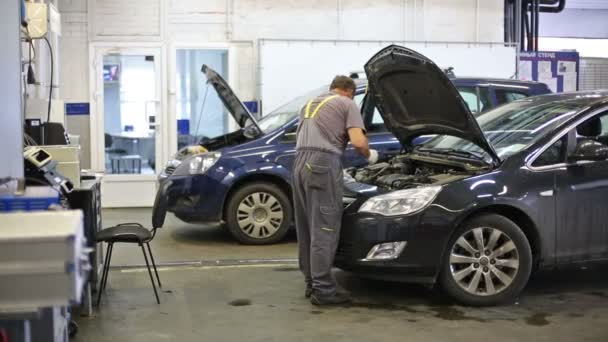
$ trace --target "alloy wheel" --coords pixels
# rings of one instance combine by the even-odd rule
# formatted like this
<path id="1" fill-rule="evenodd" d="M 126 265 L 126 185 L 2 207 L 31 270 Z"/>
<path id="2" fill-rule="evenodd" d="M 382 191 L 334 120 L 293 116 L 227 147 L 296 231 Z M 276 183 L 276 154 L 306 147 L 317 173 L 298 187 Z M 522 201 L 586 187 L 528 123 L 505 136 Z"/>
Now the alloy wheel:
<path id="1" fill-rule="evenodd" d="M 284 214 L 282 205 L 276 197 L 269 193 L 263 192 L 255 192 L 248 195 L 239 203 L 237 211 L 237 220 L 239 228 L 247 235 L 253 238 L 260 239 L 266 238 L 275 234 L 280 227 L 283 220 Z"/>
<path id="2" fill-rule="evenodd" d="M 519 252 L 513 240 L 506 233 L 494 228 L 484 227 L 469 230 L 462 234 L 455 242 L 450 252 L 449 263 L 452 277 L 459 286 L 468 293 L 478 296 L 488 296 L 497 294 L 508 288 L 513 282 L 517 274 L 520 264 Z"/>

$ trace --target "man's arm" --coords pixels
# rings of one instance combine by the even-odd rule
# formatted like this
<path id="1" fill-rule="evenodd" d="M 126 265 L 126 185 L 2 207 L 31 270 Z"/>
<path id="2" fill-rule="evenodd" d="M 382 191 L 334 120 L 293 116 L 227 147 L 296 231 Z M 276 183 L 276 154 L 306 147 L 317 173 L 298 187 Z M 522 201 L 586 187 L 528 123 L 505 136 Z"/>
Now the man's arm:
<path id="1" fill-rule="evenodd" d="M 367 159 L 370 157 L 370 151 L 369 147 L 368 140 L 362 129 L 357 127 L 348 128 L 348 135 L 352 146 L 363 156 Z"/>
<path id="2" fill-rule="evenodd" d="M 363 156 L 367 159 L 370 165 L 377 162 L 379 157 L 377 151 L 369 148 L 368 140 L 364 132 L 364 125 L 360 111 L 354 101 L 350 100 L 349 107 L 347 111 L 346 124 L 348 135 L 352 146 Z"/>

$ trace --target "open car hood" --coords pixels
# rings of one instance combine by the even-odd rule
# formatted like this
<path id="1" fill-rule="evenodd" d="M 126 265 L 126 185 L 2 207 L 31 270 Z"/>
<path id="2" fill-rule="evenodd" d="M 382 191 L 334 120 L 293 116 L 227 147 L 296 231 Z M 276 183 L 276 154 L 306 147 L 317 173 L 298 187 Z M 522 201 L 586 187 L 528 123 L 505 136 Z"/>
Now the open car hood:
<path id="1" fill-rule="evenodd" d="M 201 71 L 207 78 L 207 82 L 213 86 L 222 102 L 241 128 L 244 128 L 247 124 L 248 120 L 259 129 L 260 129 L 256 119 L 236 95 L 226 81 L 216 72 L 211 68 L 206 65 L 203 65 Z"/>
<path id="2" fill-rule="evenodd" d="M 383 118 L 386 126 L 400 141 L 405 148 L 411 149 L 412 140 L 418 136 L 428 134 L 442 134 L 454 136 L 468 140 L 478 145 L 483 149 L 498 163 L 500 159 L 493 148 L 485 137 L 474 117 L 452 83 L 441 69 L 428 58 L 410 49 L 395 45 L 391 45 L 383 49 L 371 58 L 364 67 L 369 83 L 368 95 L 375 104 Z"/>

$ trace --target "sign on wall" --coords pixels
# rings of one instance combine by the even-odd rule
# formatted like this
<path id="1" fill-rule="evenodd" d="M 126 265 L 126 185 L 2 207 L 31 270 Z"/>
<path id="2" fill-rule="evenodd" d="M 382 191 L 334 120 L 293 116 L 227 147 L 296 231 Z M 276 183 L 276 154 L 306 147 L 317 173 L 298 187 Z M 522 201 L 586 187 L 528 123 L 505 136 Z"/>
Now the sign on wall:
<path id="1" fill-rule="evenodd" d="M 579 72 L 579 52 L 560 52 L 540 51 L 538 52 L 521 52 L 519 58 L 519 64 L 518 77 L 522 80 L 531 80 L 546 83 L 553 92 L 566 92 L 578 90 Z"/>

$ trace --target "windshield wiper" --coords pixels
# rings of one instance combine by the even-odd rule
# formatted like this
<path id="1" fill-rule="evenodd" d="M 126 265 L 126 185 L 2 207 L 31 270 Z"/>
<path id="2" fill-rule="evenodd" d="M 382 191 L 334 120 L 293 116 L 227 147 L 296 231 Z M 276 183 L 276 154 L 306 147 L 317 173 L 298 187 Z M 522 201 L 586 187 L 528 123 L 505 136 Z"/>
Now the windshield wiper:
<path id="1" fill-rule="evenodd" d="M 485 158 L 481 155 L 472 152 L 450 148 L 425 148 L 419 147 L 414 150 L 417 152 L 423 152 L 439 154 L 443 154 L 456 156 L 465 158 L 472 159 L 480 160 L 485 162 Z"/>

